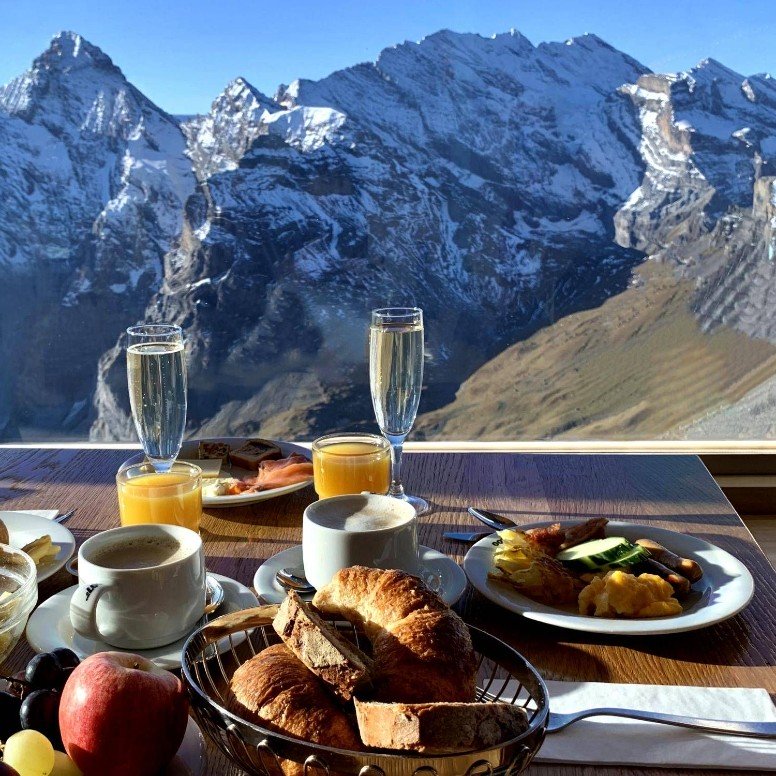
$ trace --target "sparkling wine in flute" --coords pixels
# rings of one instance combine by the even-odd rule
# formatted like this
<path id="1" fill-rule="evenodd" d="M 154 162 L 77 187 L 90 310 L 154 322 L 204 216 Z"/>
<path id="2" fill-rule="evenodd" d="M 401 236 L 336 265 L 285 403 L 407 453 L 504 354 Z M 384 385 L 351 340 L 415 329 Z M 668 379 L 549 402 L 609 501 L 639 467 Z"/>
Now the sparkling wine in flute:
<path id="1" fill-rule="evenodd" d="M 392 456 L 392 478 L 389 495 L 410 502 L 419 514 L 428 510 L 428 503 L 421 498 L 405 494 L 401 479 L 401 465 L 403 442 L 413 426 L 419 405 L 423 376 L 424 335 L 422 311 L 418 308 L 384 308 L 373 311 L 370 329 L 370 386 L 373 405 L 378 424 L 383 434 L 391 444 Z"/>
<path id="2" fill-rule="evenodd" d="M 412 428 L 418 410 L 423 376 L 423 356 L 424 340 L 422 324 L 389 323 L 381 326 L 372 325 L 370 333 L 370 382 L 373 404 L 378 425 L 386 437 L 405 437 Z"/>
<path id="3" fill-rule="evenodd" d="M 129 345 L 127 351 L 128 383 L 131 408 L 136 429 L 144 450 L 149 459 L 163 472 L 171 466 L 181 447 L 185 426 L 187 405 L 185 355 L 183 341 L 173 342 L 142 342 Z"/>

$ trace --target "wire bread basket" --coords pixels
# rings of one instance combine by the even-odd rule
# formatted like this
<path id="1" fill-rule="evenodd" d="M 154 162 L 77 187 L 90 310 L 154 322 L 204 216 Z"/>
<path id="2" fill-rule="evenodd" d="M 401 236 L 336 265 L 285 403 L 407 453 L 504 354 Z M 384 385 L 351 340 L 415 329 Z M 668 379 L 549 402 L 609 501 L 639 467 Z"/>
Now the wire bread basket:
<path id="1" fill-rule="evenodd" d="M 518 774 L 526 768 L 543 742 L 549 715 L 547 691 L 539 674 L 520 654 L 503 642 L 476 628 L 469 627 L 478 662 L 476 700 L 517 704 L 526 710 L 528 728 L 515 737 L 489 749 L 444 755 L 428 755 L 375 751 L 353 751 L 330 748 L 287 736 L 249 722 L 229 710 L 231 695 L 229 680 L 239 666 L 267 647 L 280 641 L 271 624 L 278 606 L 262 606 L 222 616 L 196 630 L 185 644 L 182 655 L 182 673 L 198 723 L 227 756 L 250 774 L 258 776 L 283 776 L 282 761 L 296 763 L 295 769 L 287 762 L 286 771 L 308 776 L 487 776 Z M 361 648 L 369 651 L 368 641 L 350 623 L 329 619 L 341 634 Z"/>

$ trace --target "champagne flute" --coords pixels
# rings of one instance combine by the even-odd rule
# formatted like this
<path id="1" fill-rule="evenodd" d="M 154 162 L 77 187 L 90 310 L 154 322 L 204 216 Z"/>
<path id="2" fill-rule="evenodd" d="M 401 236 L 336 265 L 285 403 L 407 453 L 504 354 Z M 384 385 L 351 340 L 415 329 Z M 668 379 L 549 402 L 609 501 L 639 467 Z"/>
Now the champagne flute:
<path id="1" fill-rule="evenodd" d="M 173 325 L 150 324 L 130 327 L 127 331 L 127 367 L 130 402 L 134 423 L 142 446 L 148 458 L 158 472 L 169 472 L 181 448 L 185 426 L 187 403 L 187 385 L 183 335 L 180 327 Z"/>
<path id="2" fill-rule="evenodd" d="M 401 481 L 401 465 L 403 444 L 414 423 L 419 403 L 423 376 L 424 331 L 422 310 L 418 308 L 383 308 L 372 311 L 370 330 L 370 385 L 372 401 L 377 421 L 382 433 L 391 444 L 392 454 L 392 477 L 388 494 L 411 503 L 419 514 L 428 510 L 428 503 L 422 498 L 405 494 Z"/>

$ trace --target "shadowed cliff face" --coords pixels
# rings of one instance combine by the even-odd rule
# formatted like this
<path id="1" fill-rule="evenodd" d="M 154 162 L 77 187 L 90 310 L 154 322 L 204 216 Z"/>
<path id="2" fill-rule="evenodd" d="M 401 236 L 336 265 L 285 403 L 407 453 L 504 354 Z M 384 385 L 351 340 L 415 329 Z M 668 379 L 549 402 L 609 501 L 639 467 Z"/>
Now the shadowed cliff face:
<path id="1" fill-rule="evenodd" d="M 776 341 L 776 317 L 774 313 L 776 238 L 776 80 L 765 76 L 744 78 L 711 59 L 679 76 L 643 75 L 636 84 L 622 88 L 639 108 L 642 131 L 641 153 L 647 166 L 643 182 L 615 217 L 618 243 L 643 250 L 677 268 L 677 276 L 694 280 L 695 290 L 692 306 L 705 332 L 728 325 L 750 336 Z"/>
<path id="2" fill-rule="evenodd" d="M 425 309 L 427 326 L 427 382 L 422 409 L 446 406 L 465 379 L 505 348 L 633 288 L 633 269 L 651 255 L 670 266 L 704 332 L 728 324 L 747 334 L 770 336 L 769 264 L 746 249 L 747 235 L 772 218 L 767 179 L 776 149 L 776 95 L 768 77 L 743 78 L 711 60 L 680 76 L 657 76 L 591 34 L 559 44 L 534 45 L 517 33 L 485 38 L 442 31 L 419 42 L 386 49 L 375 62 L 339 71 L 318 82 L 295 81 L 268 98 L 239 77 L 214 101 L 210 114 L 177 122 L 142 96 L 101 51 L 72 33 L 59 34 L 29 72 L 0 90 L 0 139 L 10 161 L 0 171 L 0 266 L 9 281 L 0 291 L 0 353 L 12 367 L 0 380 L 0 437 L 21 425 L 44 427 L 51 436 L 90 428 L 93 439 L 132 439 L 119 332 L 138 319 L 181 323 L 188 337 L 189 432 L 303 436 L 374 423 L 367 384 L 366 335 L 372 306 L 417 304 Z M 761 283 L 748 289 L 748 269 L 754 260 Z M 771 231 L 762 230 L 756 245 L 772 246 Z"/>

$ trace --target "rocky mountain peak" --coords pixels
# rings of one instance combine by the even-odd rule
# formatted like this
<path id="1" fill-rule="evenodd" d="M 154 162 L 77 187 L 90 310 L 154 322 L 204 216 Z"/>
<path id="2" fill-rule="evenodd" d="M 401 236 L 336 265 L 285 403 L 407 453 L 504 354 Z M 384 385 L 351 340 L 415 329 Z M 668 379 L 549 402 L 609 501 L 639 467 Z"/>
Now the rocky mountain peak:
<path id="1" fill-rule="evenodd" d="M 239 76 L 228 84 L 224 90 L 213 103 L 211 108 L 211 112 L 222 111 L 229 108 L 243 110 L 255 110 L 260 107 L 264 108 L 275 107 L 275 101 L 261 92 L 243 77 Z"/>
<path id="2" fill-rule="evenodd" d="M 701 60 L 693 67 L 683 75 L 693 77 L 697 80 L 701 80 L 708 81 L 721 78 L 740 81 L 744 78 L 740 74 L 713 58 L 709 57 Z"/>
<path id="3" fill-rule="evenodd" d="M 71 31 L 61 31 L 52 38 L 49 48 L 40 55 L 33 63 L 33 69 L 44 67 L 51 70 L 56 69 L 64 72 L 78 68 L 91 67 L 116 71 L 120 72 L 109 57 L 98 47 L 88 41 L 79 34 Z"/>
<path id="4" fill-rule="evenodd" d="M 72 90 L 74 83 L 102 83 L 106 77 L 126 83 L 121 72 L 107 55 L 75 32 L 61 32 L 54 36 L 49 47 L 34 60 L 30 69 L 0 88 L 0 109 L 30 121 L 42 101 L 63 97 Z"/>
<path id="5" fill-rule="evenodd" d="M 266 113 L 283 109 L 276 101 L 261 92 L 241 75 L 229 82 L 213 102 L 209 113 L 183 125 L 183 129 L 189 140 L 187 152 L 193 162 L 198 177 L 203 181 L 218 172 L 235 167 L 259 134 L 263 132 L 262 119 Z"/>
<path id="6" fill-rule="evenodd" d="M 0 108 L 28 123 L 39 124 L 56 136 L 67 134 L 77 143 L 77 138 L 92 138 L 99 136 L 124 140 L 173 131 L 180 134 L 175 120 L 154 104 L 126 80 L 122 72 L 102 50 L 74 32 L 59 32 L 45 51 L 33 61 L 31 68 L 0 89 Z M 158 141 L 149 138 L 153 145 Z"/>

